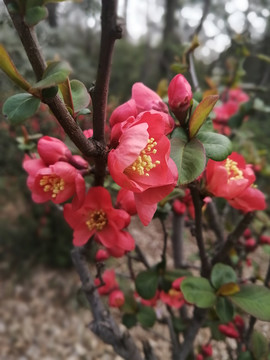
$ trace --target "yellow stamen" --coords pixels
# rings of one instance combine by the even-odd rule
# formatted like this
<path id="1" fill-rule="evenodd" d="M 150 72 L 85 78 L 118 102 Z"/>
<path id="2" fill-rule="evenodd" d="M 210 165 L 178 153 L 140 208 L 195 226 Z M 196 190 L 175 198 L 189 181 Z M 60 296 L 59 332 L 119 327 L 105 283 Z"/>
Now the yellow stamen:
<path id="1" fill-rule="evenodd" d="M 225 167 L 229 176 L 228 181 L 243 179 L 244 178 L 243 173 L 244 172 L 237 167 L 238 163 L 228 158 L 225 163 Z"/>
<path id="2" fill-rule="evenodd" d="M 108 219 L 107 221 L 107 216 L 105 212 L 102 210 L 95 210 L 89 214 L 89 217 L 87 221 L 86 220 L 86 224 L 90 230 L 96 229 L 96 231 L 100 231 L 106 226 Z"/>
<path id="3" fill-rule="evenodd" d="M 43 186 L 43 191 L 46 192 L 51 192 L 51 197 L 54 198 L 58 195 L 60 191 L 63 191 L 65 187 L 65 183 L 63 179 L 58 176 L 54 174 L 50 175 L 46 175 L 41 178 L 39 183 L 42 188 Z"/>
<path id="4" fill-rule="evenodd" d="M 171 297 L 179 297 L 181 294 L 181 292 L 175 289 L 170 289 L 168 293 Z"/>
<path id="5" fill-rule="evenodd" d="M 139 175 L 142 175 L 149 176 L 149 171 L 156 167 L 156 166 L 160 164 L 160 163 L 159 159 L 153 162 L 152 159 L 151 155 L 158 153 L 155 147 L 157 143 L 154 138 L 150 138 L 149 140 L 148 138 L 148 143 L 144 149 L 141 152 L 137 159 L 130 166 L 126 168 L 124 172 L 127 173 L 133 171 L 131 172 L 135 172 Z"/>

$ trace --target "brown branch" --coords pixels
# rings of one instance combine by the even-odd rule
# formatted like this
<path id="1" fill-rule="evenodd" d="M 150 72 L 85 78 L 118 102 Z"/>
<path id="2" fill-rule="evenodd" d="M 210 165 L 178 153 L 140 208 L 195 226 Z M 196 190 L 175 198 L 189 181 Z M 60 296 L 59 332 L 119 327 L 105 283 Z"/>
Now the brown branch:
<path id="1" fill-rule="evenodd" d="M 175 268 L 179 268 L 183 267 L 184 263 L 183 264 L 184 256 L 183 248 L 184 234 L 184 224 L 185 220 L 184 215 L 179 215 L 175 213 L 173 213 L 173 225 L 171 241 L 172 239 L 173 254 L 174 264 Z"/>
<path id="2" fill-rule="evenodd" d="M 205 250 L 203 237 L 202 230 L 202 202 L 200 198 L 200 193 L 195 184 L 192 184 L 189 186 L 194 206 L 195 210 L 195 236 L 197 243 L 198 248 L 201 261 L 201 275 L 204 277 L 209 277 L 210 273 L 210 266 L 207 255 Z"/>
<path id="3" fill-rule="evenodd" d="M 216 203 L 215 205 L 214 201 L 212 201 L 207 204 L 206 213 L 208 215 L 210 228 L 212 229 L 216 236 L 216 247 L 219 248 L 224 242 L 224 231 L 221 224 L 221 220 L 217 210 Z"/>
<path id="4" fill-rule="evenodd" d="M 101 29 L 101 40 L 99 58 L 98 68 L 95 86 L 91 92 L 93 111 L 93 138 L 105 146 L 105 131 L 104 133 L 107 111 L 107 103 L 109 84 L 111 69 L 112 58 L 115 40 L 121 38 L 122 34 L 122 29 L 117 23 L 117 0 L 102 0 Z M 96 168 L 95 179 L 95 185 L 103 185 L 106 168 L 106 159 L 97 158 L 95 161 Z"/>
<path id="5" fill-rule="evenodd" d="M 245 230 L 249 225 L 253 219 L 255 214 L 254 212 L 248 212 L 242 219 L 238 224 L 232 233 L 229 234 L 226 241 L 217 254 L 213 257 L 212 261 L 212 265 L 216 264 L 218 262 L 222 262 L 226 261 L 227 258 L 230 251 L 236 244 L 239 238 L 243 233 Z"/>
<path id="6" fill-rule="evenodd" d="M 141 355 L 136 345 L 128 332 L 128 331 L 122 333 L 110 313 L 105 307 L 95 287 L 95 285 L 86 260 L 85 251 L 84 247 L 75 247 L 71 253 L 72 260 L 82 283 L 84 293 L 85 293 L 87 300 L 92 310 L 93 316 L 93 320 L 88 327 L 101 339 L 106 343 L 112 345 L 114 349 L 114 351 L 125 359 L 134 360 L 142 360 Z"/>
<path id="7" fill-rule="evenodd" d="M 57 96 L 50 99 L 41 99 L 44 103 L 48 104 L 52 112 L 66 133 L 86 158 L 93 157 L 97 157 L 102 159 L 106 159 L 106 152 L 104 144 L 96 141 L 86 139 L 81 129 L 70 114 L 61 99 Z M 31 65 L 38 81 L 41 79 L 47 65 L 39 45 L 34 28 L 28 27 L 24 22 L 20 13 L 8 12 L 16 29 Z M 3 0 L 9 12 L 9 6 L 12 2 L 12 0 Z"/>

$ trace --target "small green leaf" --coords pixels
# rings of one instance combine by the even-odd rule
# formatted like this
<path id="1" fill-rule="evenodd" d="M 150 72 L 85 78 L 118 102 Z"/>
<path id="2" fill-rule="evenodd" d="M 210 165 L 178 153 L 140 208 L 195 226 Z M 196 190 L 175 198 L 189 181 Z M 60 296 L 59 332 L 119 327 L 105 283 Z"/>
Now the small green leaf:
<path id="1" fill-rule="evenodd" d="M 216 300 L 216 296 L 213 289 L 208 280 L 204 278 L 194 277 L 188 277 L 182 281 L 181 286 L 181 291 L 183 292 L 185 300 L 192 304 L 194 304 L 200 308 L 207 308 L 211 307 L 215 304 Z"/>
<path id="2" fill-rule="evenodd" d="M 90 109 L 87 108 L 85 109 L 80 110 L 77 114 L 77 116 L 83 115 L 87 115 L 91 113 Z"/>
<path id="3" fill-rule="evenodd" d="M 72 97 L 74 109 L 75 114 L 76 113 L 81 110 L 85 108 L 89 105 L 90 101 L 90 96 L 84 84 L 81 82 L 77 80 L 71 80 L 70 83 Z"/>
<path id="4" fill-rule="evenodd" d="M 20 124 L 25 120 L 35 114 L 39 107 L 40 103 L 40 99 L 36 98 L 29 94 L 21 93 L 23 94 L 18 94 L 11 97 L 7 99 L 3 106 L 3 113 L 8 119 L 12 125 L 16 125 Z"/>
<path id="5" fill-rule="evenodd" d="M 147 271 L 140 272 L 137 276 L 135 280 L 135 283 L 136 289 L 139 295 L 144 299 L 152 299 L 155 295 L 157 290 L 158 284 L 158 275 L 156 271 L 150 270 L 145 270 Z"/>
<path id="6" fill-rule="evenodd" d="M 216 305 L 216 311 L 218 316 L 222 323 L 226 323 L 231 321 L 233 318 L 234 312 L 234 308 L 232 304 L 227 298 L 223 297 L 218 297 Z"/>
<path id="7" fill-rule="evenodd" d="M 37 83 L 32 87 L 35 89 L 42 89 L 47 88 L 58 85 L 59 84 L 65 81 L 69 75 L 71 71 L 71 69 L 70 65 L 66 62 L 58 61 L 54 61 L 56 62 L 51 62 L 46 69 L 43 75 L 42 80 Z"/>
<path id="8" fill-rule="evenodd" d="M 195 180 L 203 171 L 205 167 L 206 158 L 204 148 L 201 142 L 194 138 L 190 141 L 185 143 L 184 141 L 176 137 L 171 139 L 171 157 L 174 161 L 178 169 L 179 176 L 178 181 L 178 185 L 182 185 L 187 184 Z"/>
<path id="9" fill-rule="evenodd" d="M 129 329 L 135 326 L 137 322 L 137 318 L 135 314 L 129 314 L 125 313 L 127 314 L 123 314 L 122 321 L 123 324 Z"/>
<path id="10" fill-rule="evenodd" d="M 26 24 L 31 27 L 35 25 L 48 16 L 48 11 L 46 7 L 42 6 L 35 6 L 26 9 L 26 13 L 24 19 Z"/>
<path id="11" fill-rule="evenodd" d="M 259 332 L 255 330 L 252 335 L 251 341 L 251 345 L 250 349 L 255 359 L 256 360 L 267 360 L 269 353 L 268 346 L 269 348 L 268 341 L 264 335 Z"/>
<path id="12" fill-rule="evenodd" d="M 155 323 L 156 319 L 156 315 L 154 309 L 150 307 L 144 306 L 142 306 L 137 314 L 137 318 L 143 327 L 152 327 Z"/>
<path id="13" fill-rule="evenodd" d="M 31 88 L 31 86 L 22 76 L 18 71 L 15 66 L 9 55 L 3 46 L 0 43 L 0 68 L 6 73 L 8 77 L 23 89 L 27 91 Z"/>
<path id="14" fill-rule="evenodd" d="M 263 286 L 255 285 L 251 284 L 249 285 L 241 285 L 239 292 L 233 295 L 229 296 L 229 299 L 236 305 L 246 312 L 252 315 L 258 319 L 264 321 L 270 321 L 270 290 Z"/>
<path id="15" fill-rule="evenodd" d="M 54 86 L 52 87 L 43 89 L 42 92 L 42 97 L 47 98 L 52 98 L 56 96 L 58 92 L 58 86 Z"/>
<path id="16" fill-rule="evenodd" d="M 270 56 L 268 56 L 264 54 L 257 54 L 257 56 L 256 54 L 257 58 L 263 61 L 270 63 Z"/>
<path id="17" fill-rule="evenodd" d="M 223 296 L 227 296 L 232 295 L 240 291 L 240 288 L 238 284 L 233 282 L 228 283 L 224 284 L 218 289 L 218 290 L 216 294 L 219 295 Z"/>
<path id="18" fill-rule="evenodd" d="M 212 284 L 215 288 L 217 290 L 223 285 L 229 283 L 236 283 L 237 281 L 237 277 L 235 272 L 231 266 L 225 265 L 221 263 L 218 263 L 214 265 L 214 266 L 211 273 L 211 282 Z"/>
<path id="19" fill-rule="evenodd" d="M 189 122 L 189 133 L 191 138 L 193 138 L 197 133 L 206 120 L 208 116 L 212 110 L 217 101 L 219 97 L 218 95 L 209 95 L 200 102 L 193 113 Z"/>
<path id="20" fill-rule="evenodd" d="M 176 127 L 174 131 L 172 132 L 171 137 L 172 138 L 178 138 L 184 141 L 184 142 L 188 142 L 188 136 L 185 131 L 182 127 Z"/>
<path id="21" fill-rule="evenodd" d="M 232 150 L 232 145 L 230 140 L 226 136 L 212 132 L 199 132 L 196 137 L 198 139 L 201 141 L 204 147 L 206 154 L 207 157 L 213 160 L 217 161 L 221 161 L 225 159 L 231 154 Z"/>
<path id="22" fill-rule="evenodd" d="M 241 352 L 238 357 L 237 360 L 254 360 L 250 352 L 248 351 L 244 351 L 246 352 Z"/>

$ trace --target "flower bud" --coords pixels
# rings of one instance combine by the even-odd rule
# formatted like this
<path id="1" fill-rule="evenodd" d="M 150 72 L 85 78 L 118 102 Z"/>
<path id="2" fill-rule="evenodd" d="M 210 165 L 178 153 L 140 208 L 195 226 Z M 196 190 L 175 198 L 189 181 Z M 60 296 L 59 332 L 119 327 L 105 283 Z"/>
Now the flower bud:
<path id="1" fill-rule="evenodd" d="M 204 358 L 202 354 L 197 354 L 196 356 L 196 360 L 204 360 Z"/>
<path id="2" fill-rule="evenodd" d="M 227 324 L 222 324 L 218 326 L 220 332 L 227 336 L 228 337 L 237 339 L 241 336 L 240 335 L 238 331 L 235 327 L 233 323 L 231 322 Z"/>
<path id="3" fill-rule="evenodd" d="M 270 245 L 270 236 L 265 235 L 261 235 L 259 239 L 261 245 L 262 244 L 266 244 Z"/>
<path id="4" fill-rule="evenodd" d="M 201 352 L 202 350 L 202 354 L 206 357 L 211 357 L 213 352 L 212 346 L 209 344 L 207 345 L 205 345 L 203 346 Z"/>
<path id="5" fill-rule="evenodd" d="M 182 74 L 177 74 L 171 81 L 168 88 L 168 99 L 169 105 L 172 111 L 180 122 L 185 119 L 188 110 L 192 99 L 192 92 L 191 87 L 189 83 Z"/>
<path id="6" fill-rule="evenodd" d="M 125 298 L 123 292 L 119 290 L 115 290 L 111 292 L 109 296 L 109 306 L 112 307 L 120 307 L 124 304 L 125 300 Z"/>
<path id="7" fill-rule="evenodd" d="M 43 136 L 38 142 L 37 148 L 40 156 L 44 162 L 47 166 L 52 165 L 59 161 L 69 161 L 70 157 L 72 157 L 72 155 L 70 151 L 66 145 L 60 140 L 56 138 L 47 136 Z"/>
<path id="8" fill-rule="evenodd" d="M 251 251 L 255 250 L 255 249 L 257 246 L 256 240 L 253 238 L 248 238 L 250 239 L 246 239 L 245 243 L 245 247 L 246 251 L 250 252 Z"/>
<path id="9" fill-rule="evenodd" d="M 186 211 L 186 205 L 182 202 L 180 200 L 176 199 L 173 203 L 172 207 L 174 212 L 178 215 L 183 215 Z"/>
<path id="10" fill-rule="evenodd" d="M 96 254 L 95 259 L 98 262 L 102 262 L 108 259 L 110 256 L 107 250 L 103 249 L 99 249 Z"/>
<path id="11" fill-rule="evenodd" d="M 237 329 L 241 332 L 243 332 L 245 328 L 245 324 L 243 318 L 239 315 L 235 315 L 234 319 L 233 320 L 234 323 Z"/>

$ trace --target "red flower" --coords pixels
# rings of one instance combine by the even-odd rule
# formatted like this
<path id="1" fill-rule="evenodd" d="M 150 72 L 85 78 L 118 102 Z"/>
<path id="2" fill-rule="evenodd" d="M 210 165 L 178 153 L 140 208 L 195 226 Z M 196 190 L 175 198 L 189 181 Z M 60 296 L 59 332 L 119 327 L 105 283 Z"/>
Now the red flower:
<path id="1" fill-rule="evenodd" d="M 186 211 L 186 205 L 182 202 L 180 200 L 176 199 L 177 200 L 174 200 L 172 207 L 174 212 L 179 215 L 183 215 Z"/>
<path id="2" fill-rule="evenodd" d="M 211 345 L 210 344 L 206 345 L 202 346 L 202 347 L 201 351 L 204 356 L 207 357 L 211 357 L 213 353 L 213 350 Z"/>
<path id="3" fill-rule="evenodd" d="M 245 328 L 245 324 L 243 318 L 239 315 L 235 315 L 234 319 L 233 320 L 234 323 L 237 329 L 241 332 L 243 332 Z"/>
<path id="4" fill-rule="evenodd" d="M 170 306 L 178 309 L 182 307 L 186 302 L 185 303 L 184 297 L 180 289 L 181 282 L 183 281 L 185 277 L 183 277 L 176 279 L 172 284 L 172 286 L 168 293 L 167 293 L 163 291 L 160 292 L 160 299 L 166 304 Z"/>
<path id="5" fill-rule="evenodd" d="M 196 360 L 204 360 L 204 358 L 202 354 L 197 354 L 196 356 Z"/>
<path id="6" fill-rule="evenodd" d="M 246 164 L 244 158 L 239 154 L 234 152 L 225 160 L 220 162 L 211 160 L 208 161 L 206 169 L 206 174 L 207 190 L 215 196 L 220 197 L 227 199 L 232 199 L 237 197 L 255 181 L 255 176 L 253 171 L 250 165 Z"/>
<path id="7" fill-rule="evenodd" d="M 47 136 L 43 136 L 38 142 L 37 147 L 38 152 L 40 156 L 44 162 L 47 166 L 50 165 L 54 164 L 59 161 L 67 161 L 67 163 L 72 156 L 72 155 L 70 151 L 66 145 L 60 140 L 59 139 Z"/>
<path id="8" fill-rule="evenodd" d="M 150 299 L 147 300 L 140 297 L 135 291 L 134 296 L 134 297 L 139 299 L 140 303 L 146 306 L 155 307 L 157 303 L 157 301 L 159 298 L 160 292 L 158 291 L 156 291 L 156 293 L 154 297 Z"/>
<path id="9" fill-rule="evenodd" d="M 248 240 L 247 238 L 244 245 L 247 252 L 250 252 L 255 250 L 257 246 L 257 243 L 255 239 L 253 238 L 249 238 Z"/>
<path id="10" fill-rule="evenodd" d="M 245 232 L 244 230 L 243 236 L 247 239 L 251 237 L 252 235 L 251 231 L 248 227 L 246 230 L 245 228 Z"/>
<path id="11" fill-rule="evenodd" d="M 227 336 L 228 337 L 237 339 L 241 336 L 240 335 L 238 331 L 235 327 L 233 323 L 231 322 L 227 323 L 229 324 L 222 324 L 218 326 L 220 332 Z"/>
<path id="12" fill-rule="evenodd" d="M 170 143 L 168 139 L 164 134 L 164 125 L 160 113 L 154 112 L 144 112 L 138 116 L 135 123 L 125 130 L 119 140 L 119 144 L 117 148 L 110 151 L 108 158 L 108 167 L 111 175 L 116 183 L 127 190 L 133 191 L 138 214 L 143 224 L 147 225 L 151 220 L 157 207 L 157 203 L 172 191 L 177 183 L 178 175 L 176 165 L 170 157 Z"/>
<path id="13" fill-rule="evenodd" d="M 233 199 L 228 200 L 229 204 L 233 207 L 244 212 L 245 213 L 258 210 L 264 210 L 266 207 L 265 197 L 263 193 L 259 190 L 252 186 L 251 186 L 247 188 Z"/>
<path id="14" fill-rule="evenodd" d="M 115 209 L 112 206 L 110 193 L 103 187 L 92 187 L 88 192 L 82 205 L 77 211 L 73 210 L 70 204 L 65 205 L 64 210 L 64 215 L 65 219 L 74 230 L 73 242 L 75 246 L 83 246 L 94 234 L 96 240 L 102 244 L 108 251 L 112 255 L 116 257 L 121 257 L 128 251 L 134 250 L 134 240 L 128 232 L 121 230 L 129 224 L 130 220 L 129 214 L 123 210 Z"/>
<path id="15" fill-rule="evenodd" d="M 165 125 L 164 130 L 165 134 L 169 133 L 173 130 L 174 126 L 174 121 L 169 114 L 168 107 L 156 93 L 141 83 L 135 83 L 132 88 L 132 98 L 128 101 L 115 109 L 111 115 L 110 120 L 110 125 L 112 129 L 111 140 L 114 144 L 119 138 L 122 132 L 122 128 L 125 124 L 125 122 L 129 119 L 129 123 L 133 123 L 138 115 L 143 112 L 146 111 L 154 110 L 160 113 L 163 121 Z"/>
<path id="16" fill-rule="evenodd" d="M 33 201 L 37 203 L 42 203 L 50 200 L 57 204 L 64 202 L 73 196 L 73 203 L 72 201 L 73 208 L 79 208 L 83 201 L 85 194 L 85 183 L 83 178 L 77 170 L 71 165 L 65 162 L 58 161 L 54 165 L 46 166 L 42 159 L 33 159 L 26 155 L 23 162 L 23 168 L 28 172 L 27 185 L 31 191 Z"/>
<path id="17" fill-rule="evenodd" d="M 123 292 L 120 290 L 114 290 L 110 293 L 109 298 L 109 306 L 112 307 L 116 307 L 118 308 L 124 305 L 125 301 L 125 298 Z"/>
<path id="18" fill-rule="evenodd" d="M 105 285 L 98 287 L 98 291 L 100 295 L 106 295 L 115 290 L 119 288 L 119 286 L 117 282 L 115 277 L 115 273 L 113 269 L 109 269 L 105 270 L 102 276 L 102 279 Z M 95 285 L 98 286 L 101 284 L 100 279 L 96 278 L 94 281 Z"/>
<path id="19" fill-rule="evenodd" d="M 170 108 L 177 118 L 179 120 L 185 119 L 188 110 L 191 104 L 192 96 L 192 92 L 191 87 L 189 83 L 182 74 L 177 74 L 171 81 L 168 88 L 168 100 Z"/>
<path id="20" fill-rule="evenodd" d="M 118 207 L 124 210 L 130 214 L 131 216 L 137 214 L 136 204 L 135 203 L 134 194 L 132 191 L 124 189 L 120 189 L 117 195 L 117 207 Z"/>
<path id="21" fill-rule="evenodd" d="M 265 235 L 261 235 L 259 239 L 260 243 L 262 244 L 266 244 L 270 245 L 270 236 Z"/>

